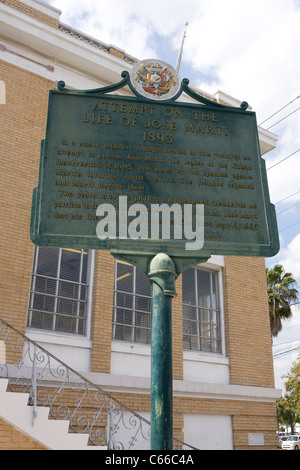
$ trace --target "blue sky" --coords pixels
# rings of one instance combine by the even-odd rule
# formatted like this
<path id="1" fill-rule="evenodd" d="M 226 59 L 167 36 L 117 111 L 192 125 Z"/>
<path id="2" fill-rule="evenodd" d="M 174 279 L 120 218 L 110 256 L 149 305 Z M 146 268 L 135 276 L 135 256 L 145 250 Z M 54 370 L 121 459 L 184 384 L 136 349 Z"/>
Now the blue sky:
<path id="1" fill-rule="evenodd" d="M 165 61 L 175 67 L 185 25 L 188 21 L 187 31 L 180 71 L 181 78 L 189 78 L 190 84 L 212 94 L 220 90 L 242 101 L 247 101 L 257 115 L 258 125 L 264 121 L 263 127 L 278 135 L 278 146 L 265 156 L 271 201 L 276 205 L 281 248 L 277 256 L 266 260 L 266 265 L 270 267 L 277 263 L 283 264 L 285 270 L 293 273 L 300 289 L 300 92 L 300 0 L 226 0 L 190 0 L 186 2 L 179 0 L 154 0 L 150 2 L 114 0 L 48 0 L 46 2 L 62 11 L 61 21 L 107 44 L 113 44 L 138 59 L 157 58 Z M 283 352 L 300 344 L 300 309 L 295 305 L 293 319 L 285 322 L 283 330 L 273 342 L 275 353 L 281 351 L 274 361 L 276 386 L 282 387 L 281 375 L 288 372 L 297 355 L 295 351 L 287 355 Z"/>

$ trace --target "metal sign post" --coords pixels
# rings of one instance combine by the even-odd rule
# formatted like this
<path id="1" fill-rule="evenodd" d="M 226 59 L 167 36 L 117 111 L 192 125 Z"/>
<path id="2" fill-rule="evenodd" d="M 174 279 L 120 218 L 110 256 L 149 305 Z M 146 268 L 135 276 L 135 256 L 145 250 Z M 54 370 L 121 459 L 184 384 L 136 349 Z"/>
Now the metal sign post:
<path id="1" fill-rule="evenodd" d="M 172 376 L 172 298 L 176 295 L 175 284 L 176 274 L 174 262 L 167 254 L 157 254 L 150 263 L 150 271 L 148 276 L 152 284 L 152 326 L 151 349 L 151 450 L 171 450 L 173 447 L 173 399 Z"/>

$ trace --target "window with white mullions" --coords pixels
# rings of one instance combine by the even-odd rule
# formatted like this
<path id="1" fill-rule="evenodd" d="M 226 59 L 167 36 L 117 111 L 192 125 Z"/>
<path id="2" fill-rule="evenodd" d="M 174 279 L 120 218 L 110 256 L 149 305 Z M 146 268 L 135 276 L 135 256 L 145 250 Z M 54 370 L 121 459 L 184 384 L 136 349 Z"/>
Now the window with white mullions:
<path id="1" fill-rule="evenodd" d="M 150 283 L 146 275 L 136 267 L 119 260 L 116 262 L 113 316 L 113 339 L 118 340 L 150 344 L 151 340 L 151 290 Z"/>
<path id="2" fill-rule="evenodd" d="M 189 268 L 182 274 L 183 308 L 183 339 L 184 349 L 217 353 L 221 353 L 221 336 L 220 313 L 217 272 L 196 268 Z"/>
<path id="3" fill-rule="evenodd" d="M 48 247 L 36 247 L 35 252 L 32 276 L 29 302 L 27 326 L 38 329 L 85 335 L 87 326 L 88 304 L 89 270 L 90 272 L 89 252 L 82 250 L 63 249 Z"/>
<path id="4" fill-rule="evenodd" d="M 221 334 L 221 320 L 218 279 L 218 272 L 196 268 L 189 268 L 182 274 L 183 292 L 183 337 L 184 349 L 218 353 L 222 353 Z M 115 266 L 115 277 L 112 336 L 114 340 L 151 344 L 151 288 L 149 280 L 145 274 L 136 267 L 126 262 L 118 260 Z"/>

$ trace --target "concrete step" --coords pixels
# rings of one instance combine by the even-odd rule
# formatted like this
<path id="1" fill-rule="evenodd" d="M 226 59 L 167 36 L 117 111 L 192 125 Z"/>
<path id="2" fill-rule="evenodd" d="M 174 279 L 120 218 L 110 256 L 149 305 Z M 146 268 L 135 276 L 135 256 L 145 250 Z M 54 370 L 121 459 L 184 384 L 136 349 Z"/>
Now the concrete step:
<path id="1" fill-rule="evenodd" d="M 28 405 L 28 393 L 11 392 L 7 391 L 8 379 L 0 379 L 0 417 L 5 421 L 21 432 L 38 442 L 43 446 L 50 450 L 107 450 L 106 446 L 87 446 L 88 434 L 81 434 L 69 433 L 69 421 L 65 420 L 54 420 L 48 419 L 49 415 L 49 408 L 37 406 L 37 416 L 33 421 L 33 407 Z"/>

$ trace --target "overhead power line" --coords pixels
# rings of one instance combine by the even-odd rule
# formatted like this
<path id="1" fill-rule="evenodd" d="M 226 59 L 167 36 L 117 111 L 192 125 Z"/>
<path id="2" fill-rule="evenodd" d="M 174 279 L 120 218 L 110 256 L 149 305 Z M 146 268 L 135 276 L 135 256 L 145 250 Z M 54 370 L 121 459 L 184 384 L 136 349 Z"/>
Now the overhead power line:
<path id="1" fill-rule="evenodd" d="M 300 107 L 298 108 L 286 116 L 280 120 L 278 121 L 274 124 L 268 128 L 266 129 L 268 130 L 272 128 L 273 127 L 287 118 L 296 112 L 300 109 Z"/>
<path id="2" fill-rule="evenodd" d="M 297 69 L 300 65 L 300 64 L 298 64 L 282 76 L 276 80 L 267 87 L 265 89 L 261 90 L 257 96 L 259 96 L 271 88 L 282 80 L 286 78 L 286 77 Z"/>
<path id="3" fill-rule="evenodd" d="M 289 208 L 284 209 L 279 212 L 277 212 L 277 215 L 281 214 L 281 213 L 286 211 L 294 207 L 295 207 L 295 206 L 300 204 L 300 201 L 298 202 L 293 205 L 288 207 Z"/>
<path id="4" fill-rule="evenodd" d="M 300 95 L 297 96 L 297 97 L 287 104 L 281 108 L 269 117 L 266 119 L 261 123 L 258 125 L 260 126 L 270 119 L 284 109 L 295 101 L 299 98 L 300 98 Z"/>
<path id="5" fill-rule="evenodd" d="M 281 232 L 291 228 L 299 224 L 300 224 L 300 221 L 298 221 L 298 222 L 294 224 L 284 228 L 284 229 L 279 230 L 279 233 L 281 233 Z"/>
<path id="6" fill-rule="evenodd" d="M 291 154 L 281 160 L 273 165 L 271 167 L 267 168 L 267 171 L 276 166 L 287 159 L 294 155 L 298 152 L 300 151 L 300 149 L 297 150 Z"/>
<path id="7" fill-rule="evenodd" d="M 281 200 L 273 204 L 276 205 L 290 198 L 299 193 L 300 193 L 300 190 L 296 192 L 289 196 L 288 196 Z"/>
<path id="8" fill-rule="evenodd" d="M 282 348 L 282 346 L 290 345 L 296 341 L 299 341 L 297 340 L 287 341 L 275 344 L 272 346 L 273 354 L 276 354 L 282 351 L 286 349 Z M 275 348 L 277 348 L 280 347 L 278 351 L 275 351 Z M 294 325 L 294 327 L 296 326 L 300 326 L 300 325 Z M 294 345 L 293 346 L 294 348 Z"/>
<path id="9" fill-rule="evenodd" d="M 276 359 L 282 356 L 290 353 L 294 351 L 300 350 L 300 345 L 298 345 L 298 346 L 290 348 L 287 349 L 277 353 L 273 354 L 273 359 Z"/>

